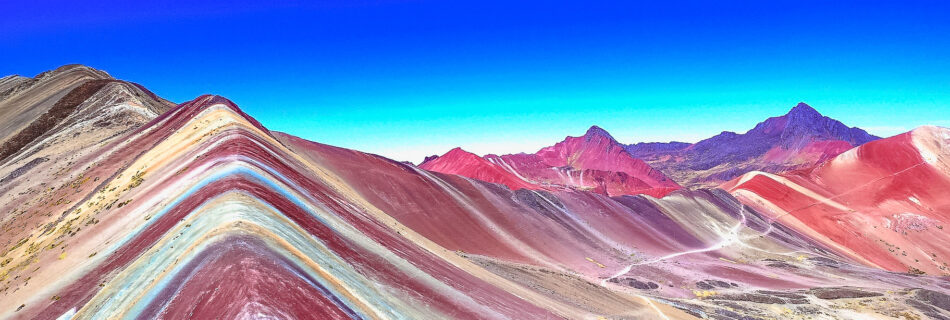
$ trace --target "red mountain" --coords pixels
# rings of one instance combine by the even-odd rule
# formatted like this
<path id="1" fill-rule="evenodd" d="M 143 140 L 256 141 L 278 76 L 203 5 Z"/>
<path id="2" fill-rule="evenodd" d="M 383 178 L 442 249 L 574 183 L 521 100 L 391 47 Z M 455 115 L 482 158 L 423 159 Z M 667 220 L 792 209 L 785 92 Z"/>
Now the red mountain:
<path id="1" fill-rule="evenodd" d="M 566 137 L 563 141 L 532 154 L 487 155 L 483 158 L 456 148 L 442 156 L 427 159 L 419 167 L 431 171 L 460 175 L 485 181 L 503 184 L 513 189 L 551 189 L 568 188 L 586 190 L 613 196 L 619 195 L 645 194 L 657 197 L 661 197 L 681 187 L 661 172 L 652 168 L 645 162 L 630 155 L 620 143 L 604 130 L 594 125 L 581 137 Z"/>
<path id="2" fill-rule="evenodd" d="M 480 180 L 503 184 L 508 186 L 513 189 L 541 189 L 538 185 L 533 184 L 523 179 L 502 167 L 479 156 L 459 148 L 454 148 L 442 156 L 434 158 L 424 162 L 423 167 L 427 170 L 464 176 Z"/>
<path id="3" fill-rule="evenodd" d="M 928 126 L 885 139 L 870 142 L 841 154 L 829 161 L 814 168 L 777 175 L 760 172 L 748 173 L 721 186 L 747 204 L 802 233 L 821 240 L 828 246 L 869 265 L 896 271 L 919 270 L 939 274 L 948 274 L 947 265 L 950 260 L 950 235 L 942 229 L 950 226 L 950 129 Z"/>

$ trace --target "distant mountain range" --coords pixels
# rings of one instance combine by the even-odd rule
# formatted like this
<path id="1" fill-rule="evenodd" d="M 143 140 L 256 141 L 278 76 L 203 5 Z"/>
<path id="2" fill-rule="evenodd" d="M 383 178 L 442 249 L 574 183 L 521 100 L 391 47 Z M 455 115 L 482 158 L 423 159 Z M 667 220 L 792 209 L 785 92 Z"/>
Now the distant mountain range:
<path id="1" fill-rule="evenodd" d="M 685 186 L 714 186 L 750 171 L 763 171 L 775 173 L 812 166 L 850 149 L 879 138 L 859 128 L 849 127 L 837 120 L 824 116 L 805 103 L 800 103 L 783 116 L 769 118 L 743 134 L 726 132 L 692 144 L 679 142 L 663 143 L 643 143 L 628 145 L 627 150 L 632 156 L 642 159 Z"/>
<path id="2" fill-rule="evenodd" d="M 581 137 L 568 137 L 552 146 L 543 148 L 532 154 L 487 155 L 483 158 L 460 149 L 454 149 L 442 156 L 427 158 L 419 167 L 428 170 L 465 176 L 486 181 L 504 184 L 511 188 L 545 189 L 572 188 L 580 190 L 588 190 L 606 195 L 645 194 L 660 197 L 680 188 L 678 184 L 643 161 L 634 157 L 626 150 L 624 145 L 616 141 L 611 135 L 601 128 L 593 126 Z"/>
<path id="3" fill-rule="evenodd" d="M 684 142 L 621 144 L 600 127 L 593 126 L 581 137 L 569 137 L 553 146 L 544 148 L 533 154 L 487 155 L 483 158 L 457 148 L 442 156 L 428 157 L 419 167 L 429 170 L 461 175 L 486 181 L 504 184 L 512 188 L 540 189 L 545 188 L 568 187 L 611 195 L 634 194 L 647 194 L 660 197 L 683 186 L 700 187 L 712 187 L 750 171 L 762 171 L 775 173 L 814 166 L 856 146 L 878 139 L 861 129 L 847 126 L 836 120 L 823 116 L 805 103 L 800 103 L 784 115 L 767 119 L 743 134 L 726 132 L 692 144 Z"/>

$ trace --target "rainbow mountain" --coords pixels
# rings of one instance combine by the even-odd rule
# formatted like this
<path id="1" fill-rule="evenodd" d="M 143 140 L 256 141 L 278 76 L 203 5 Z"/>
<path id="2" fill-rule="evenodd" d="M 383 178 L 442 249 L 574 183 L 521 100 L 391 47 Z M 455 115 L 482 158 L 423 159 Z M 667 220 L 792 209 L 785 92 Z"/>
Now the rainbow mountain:
<path id="1" fill-rule="evenodd" d="M 85 66 L 67 66 L 33 78 L 6 77 L 0 80 L 0 113 L 4 126 L 3 146 L 12 146 L 0 162 L 0 249 L 0 317 L 28 319 L 206 318 L 347 319 L 671 319 L 880 318 L 908 316 L 939 318 L 950 315 L 945 277 L 888 270 L 834 246 L 797 225 L 788 225 L 736 190 L 752 190 L 749 177 L 729 189 L 675 189 L 661 198 L 645 195 L 617 195 L 578 188 L 516 188 L 457 175 L 434 172 L 372 154 L 317 143 L 265 128 L 227 99 L 209 94 L 175 106 L 138 86 Z M 28 109 L 31 116 L 15 116 Z"/>

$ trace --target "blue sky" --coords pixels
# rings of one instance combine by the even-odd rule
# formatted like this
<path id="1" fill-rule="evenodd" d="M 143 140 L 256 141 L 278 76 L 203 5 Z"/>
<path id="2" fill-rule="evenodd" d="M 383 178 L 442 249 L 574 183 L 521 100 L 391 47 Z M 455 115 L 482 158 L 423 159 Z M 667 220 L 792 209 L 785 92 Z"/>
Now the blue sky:
<path id="1" fill-rule="evenodd" d="M 950 126 L 950 10 L 945 1 L 665 1 L 636 2 L 494 1 L 306 1 L 265 4 L 244 0 L 224 2 L 176 1 L 147 4 L 109 0 L 91 4 L 61 1 L 27 1 L 0 4 L 0 74 L 33 75 L 66 63 L 81 63 L 107 71 L 115 77 L 140 83 L 162 96 L 179 103 L 208 92 L 228 97 L 270 129 L 291 133 L 315 141 L 417 162 L 425 155 L 440 154 L 458 145 L 477 154 L 531 152 L 597 124 L 624 142 L 679 140 L 693 142 L 725 130 L 744 132 L 766 117 L 782 114 L 802 100 L 824 114 L 885 137 L 926 124 Z"/>

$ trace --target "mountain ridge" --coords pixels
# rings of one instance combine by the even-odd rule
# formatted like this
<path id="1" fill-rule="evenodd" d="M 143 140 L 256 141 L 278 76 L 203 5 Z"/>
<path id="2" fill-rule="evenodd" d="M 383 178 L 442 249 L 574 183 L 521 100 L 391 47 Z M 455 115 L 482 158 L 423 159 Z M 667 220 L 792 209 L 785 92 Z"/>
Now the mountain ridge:
<path id="1" fill-rule="evenodd" d="M 86 116 L 101 117 L 106 115 L 80 114 L 74 112 L 93 112 L 81 108 L 82 104 L 102 90 L 120 90 L 126 92 L 124 99 L 136 104 L 156 115 L 162 113 L 174 104 L 157 96 L 140 85 L 125 81 L 114 79 L 106 72 L 82 65 L 65 65 L 58 68 L 43 72 L 32 78 L 18 77 L 4 77 L 7 81 L 0 84 L 5 89 L 0 95 L 0 134 L 0 161 L 5 161 L 10 156 L 19 151 L 33 140 L 43 137 L 50 130 L 69 117 L 82 117 Z M 125 86 L 121 89 L 114 89 L 110 84 Z"/>
<path id="2" fill-rule="evenodd" d="M 445 173 L 456 174 L 491 182 L 501 183 L 513 189 L 525 188 L 529 189 L 576 188 L 611 195 L 635 194 L 643 193 L 659 197 L 679 188 L 677 184 L 641 160 L 633 157 L 627 152 L 626 148 L 604 129 L 593 125 L 582 136 L 569 136 L 554 145 L 542 148 L 533 154 L 524 153 L 503 155 L 489 154 L 481 158 L 479 166 L 486 169 L 485 173 L 467 169 L 475 160 L 453 162 L 450 158 L 461 149 L 456 148 L 439 157 L 429 158 L 418 166 L 423 169 Z"/>
<path id="3" fill-rule="evenodd" d="M 682 143 L 654 144 L 648 149 L 636 144 L 626 146 L 632 155 L 643 158 L 648 163 L 669 175 L 679 182 L 689 186 L 712 186 L 731 179 L 745 172 L 757 170 L 775 173 L 812 166 L 849 149 L 879 138 L 857 127 L 849 127 L 834 119 L 822 115 L 809 105 L 801 102 L 784 115 L 766 119 L 744 133 L 737 133 L 727 131 L 684 147 Z"/>

